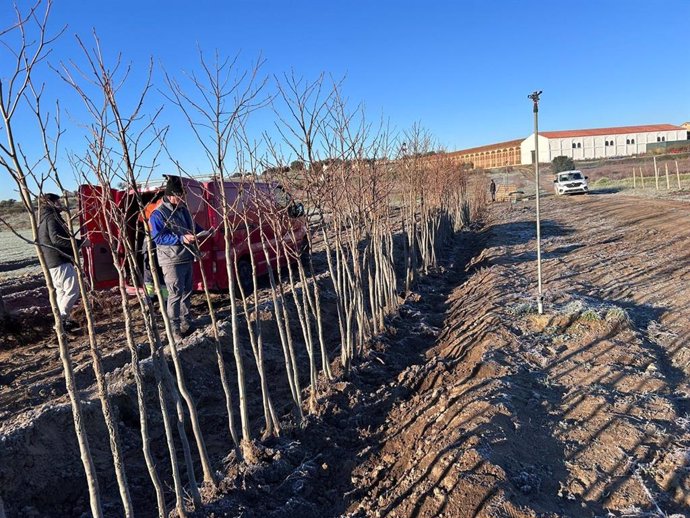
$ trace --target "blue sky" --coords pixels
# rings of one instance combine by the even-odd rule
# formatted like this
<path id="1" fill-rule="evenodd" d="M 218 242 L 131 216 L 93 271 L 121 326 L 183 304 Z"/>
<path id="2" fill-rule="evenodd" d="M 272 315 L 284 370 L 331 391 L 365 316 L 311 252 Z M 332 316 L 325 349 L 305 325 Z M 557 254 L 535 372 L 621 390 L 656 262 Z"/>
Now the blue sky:
<path id="1" fill-rule="evenodd" d="M 150 58 L 155 59 L 154 85 L 163 90 L 162 66 L 173 75 L 198 68 L 197 44 L 207 53 L 240 54 L 240 63 L 247 64 L 261 54 L 267 60 L 263 70 L 268 76 L 292 70 L 308 79 L 322 72 L 345 78 L 344 92 L 351 101 L 363 101 L 371 118 L 386 116 L 395 128 L 405 129 L 418 120 L 448 151 L 523 137 L 531 132 L 532 118 L 528 92 L 543 89 L 539 128 L 549 130 L 657 123 L 681 123 L 690 119 L 689 1 L 598 0 L 546 1 L 326 1 L 322 2 L 242 0 L 229 1 L 99 1 L 55 0 L 51 23 L 54 28 L 68 25 L 49 58 L 51 63 L 82 59 L 74 37 L 76 33 L 89 42 L 91 30 L 96 29 L 107 57 L 120 53 L 133 66 L 132 86 L 140 80 Z M 78 152 L 82 142 L 80 123 L 85 118 L 76 95 L 46 70 L 47 95 L 59 98 L 65 112 L 65 149 Z M 186 133 L 175 109 L 167 106 L 162 119 L 170 126 L 170 138 L 188 168 L 202 171 L 204 158 Z M 254 117 L 254 127 L 271 131 L 273 116 L 268 109 Z M 6 173 L 0 171 L 0 199 L 13 197 Z M 151 96 L 150 110 L 164 102 L 157 89 Z M 9 0 L 0 10 L 0 20 L 10 21 Z M 29 127 L 21 135 L 28 149 L 34 140 Z"/>

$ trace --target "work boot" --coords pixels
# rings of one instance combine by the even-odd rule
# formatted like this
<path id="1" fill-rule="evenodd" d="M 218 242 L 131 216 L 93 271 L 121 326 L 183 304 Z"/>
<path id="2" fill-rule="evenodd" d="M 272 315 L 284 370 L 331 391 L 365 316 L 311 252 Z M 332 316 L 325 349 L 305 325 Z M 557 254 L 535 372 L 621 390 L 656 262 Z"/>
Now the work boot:
<path id="1" fill-rule="evenodd" d="M 197 326 L 194 324 L 187 321 L 183 321 L 180 326 L 180 331 L 184 337 L 188 336 L 192 333 L 197 330 Z"/>
<path id="2" fill-rule="evenodd" d="M 74 334 L 81 329 L 81 328 L 80 324 L 75 321 L 68 318 L 65 318 L 62 323 L 63 327 L 63 328 L 67 334 L 71 334 L 72 335 Z"/>
<path id="3" fill-rule="evenodd" d="M 176 327 L 174 328 L 173 329 L 173 338 L 177 345 L 178 344 L 182 341 L 184 337 L 180 329 Z"/>

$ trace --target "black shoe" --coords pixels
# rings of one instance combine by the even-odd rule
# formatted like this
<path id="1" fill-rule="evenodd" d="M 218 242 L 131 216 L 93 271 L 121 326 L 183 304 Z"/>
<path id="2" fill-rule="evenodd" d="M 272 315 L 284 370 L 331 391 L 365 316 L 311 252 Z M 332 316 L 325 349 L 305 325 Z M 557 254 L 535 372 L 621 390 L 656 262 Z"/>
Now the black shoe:
<path id="1" fill-rule="evenodd" d="M 192 333 L 198 329 L 196 325 L 192 323 L 186 322 L 182 322 L 180 326 L 180 331 L 183 336 L 188 336 Z"/>
<path id="2" fill-rule="evenodd" d="M 174 328 L 172 332 L 172 336 L 176 344 L 180 343 L 183 339 L 184 338 L 182 333 L 181 333 L 180 329 Z"/>
<path id="3" fill-rule="evenodd" d="M 63 319 L 63 328 L 67 334 L 73 334 L 80 330 L 81 328 L 80 324 L 79 324 L 73 320 L 69 319 L 65 319 L 64 321 Z"/>

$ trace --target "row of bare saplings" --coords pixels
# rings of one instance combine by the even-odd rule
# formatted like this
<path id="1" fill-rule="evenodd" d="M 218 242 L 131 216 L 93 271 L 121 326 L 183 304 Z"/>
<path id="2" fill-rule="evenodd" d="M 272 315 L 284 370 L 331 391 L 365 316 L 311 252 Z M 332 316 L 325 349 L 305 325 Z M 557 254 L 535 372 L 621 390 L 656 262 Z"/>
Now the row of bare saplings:
<path id="1" fill-rule="evenodd" d="M 263 436 L 279 435 L 281 427 L 264 367 L 264 337 L 258 301 L 259 291 L 256 256 L 250 252 L 251 283 L 241 282 L 235 235 L 243 234 L 253 247 L 258 243 L 267 264 L 276 258 L 275 268 L 268 270 L 269 294 L 285 363 L 285 373 L 298 417 L 316 409 L 319 386 L 334 378 L 330 357 L 333 351 L 325 341 L 322 289 L 334 292 L 340 340 L 340 366 L 346 377 L 354 360 L 364 352 L 370 339 L 385 330 L 386 316 L 395 313 L 403 297 L 412 290 L 417 279 L 436 265 L 445 242 L 470 219 L 465 179 L 448 163 L 404 156 L 394 161 L 350 158 L 308 164 L 296 173 L 279 168 L 274 180 L 304 199 L 311 223 L 307 247 L 301 248 L 289 212 L 291 206 L 277 207 L 273 198 L 257 187 L 257 175 L 243 177 L 240 196 L 232 200 L 223 199 L 217 217 L 222 223 L 230 305 L 230 340 L 224 340 L 204 267 L 200 269 L 220 380 L 225 396 L 229 440 L 250 461 L 252 436 L 240 334 L 246 331 L 259 378 L 263 409 Z M 116 177 L 97 137 L 82 164 L 96 179 L 92 196 L 84 201 L 108 245 L 118 276 L 118 288 L 125 335 L 135 382 L 143 455 L 155 493 L 160 517 L 167 516 L 165 481 L 172 477 L 177 515 L 186 516 L 185 494 L 190 493 L 195 509 L 202 505 L 192 445 L 193 440 L 205 485 L 216 482 L 196 404 L 185 379 L 181 358 L 162 295 L 163 280 L 158 275 L 153 244 L 148 227 L 133 225 L 133 219 L 143 219 L 146 200 L 138 188 L 133 167 L 127 167 L 131 187 L 124 199 L 115 199 L 110 187 Z M 69 217 L 78 282 L 82 297 L 94 373 L 125 517 L 135 516 L 118 431 L 116 412 L 108 392 L 95 313 L 93 308 L 88 275 L 80 265 L 75 211 Z M 71 397 L 75 427 L 86 472 L 93 516 L 102 516 L 99 487 L 85 429 L 73 371 L 69 339 L 61 325 L 55 292 L 41 248 L 36 248 L 46 278 L 67 388 Z M 138 350 L 137 318 L 143 325 L 150 350 L 159 410 L 166 438 L 170 473 L 162 473 L 151 448 L 147 389 Z M 136 307 L 131 306 L 128 284 L 141 285 L 143 277 L 137 238 L 125 239 L 132 227 L 142 233 L 158 299 L 156 307 L 141 289 L 135 291 Z M 302 387 L 297 347 L 305 346 L 309 372 L 307 388 Z M 314 261 L 314 252 L 326 253 L 326 282 L 318 282 L 321 273 Z M 228 349 L 233 351 L 237 387 L 229 379 L 225 356 Z M 35 205 L 19 167 L 18 185 L 30 208 Z M 29 211 L 35 236 L 40 215 Z M 58 171 L 54 168 L 50 176 L 64 191 Z M 178 459 L 175 444 L 180 441 L 183 459 Z M 163 350 L 167 343 L 172 369 Z M 190 420 L 192 437 L 187 434 L 186 420 Z M 235 407 L 239 407 L 239 425 L 235 417 Z M 240 399 L 233 402 L 234 387 Z"/>
<path id="2" fill-rule="evenodd" d="M 250 421 L 241 334 L 247 334 L 259 379 L 263 409 L 263 437 L 280 434 L 281 423 L 274 406 L 264 364 L 264 337 L 259 300 L 260 294 L 257 259 L 252 252 L 242 258 L 251 265 L 251 282 L 241 276 L 236 250 L 241 246 L 233 236 L 245 236 L 247 248 L 259 246 L 265 262 L 275 264 L 267 273 L 273 318 L 284 357 L 286 378 L 298 418 L 316 410 L 319 388 L 334 378 L 331 355 L 335 352 L 325 339 L 322 289 L 334 293 L 340 340 L 340 369 L 346 377 L 354 360 L 364 352 L 370 339 L 385 330 L 386 317 L 396 312 L 405 294 L 412 290 L 417 279 L 436 265 L 443 247 L 454 232 L 470 221 L 465 179 L 441 161 L 431 163 L 405 157 L 395 163 L 370 161 L 332 161 L 328 167 L 307 167 L 297 174 L 283 173 L 272 179 L 305 198 L 311 224 L 306 248 L 301 246 L 288 204 L 281 207 L 256 184 L 258 178 L 251 174 L 238 181 L 240 194 L 232 200 L 223 199 L 217 217 L 222 222 L 230 311 L 230 340 L 225 339 L 212 299 L 204 267 L 200 269 L 219 375 L 225 398 L 229 439 L 247 461 L 251 461 L 252 428 Z M 144 456 L 162 516 L 167 512 L 163 484 L 151 451 L 144 382 L 136 345 L 135 318 L 142 318 L 150 347 L 155 381 L 167 443 L 178 515 L 185 515 L 184 491 L 190 493 L 196 509 L 201 503 L 192 452 L 184 421 L 189 418 L 205 484 L 216 484 L 194 398 L 187 388 L 180 357 L 160 289 L 164 281 L 158 276 L 153 257 L 155 253 L 147 226 L 135 227 L 143 232 L 159 304 L 157 310 L 142 290 L 135 291 L 139 311 L 133 314 L 127 290 L 128 283 L 142 284 L 143 272 L 133 240 L 113 237 L 126 235 L 134 217 L 140 219 L 145 201 L 135 186 L 124 200 L 113 200 L 104 164 L 98 165 L 100 196 L 87 201 L 98 206 L 96 221 L 108 241 L 116 269 L 125 330 L 137 392 Z M 93 312 L 85 296 L 89 336 L 93 346 L 95 370 L 99 388 L 123 504 L 131 508 L 117 432 L 104 381 L 93 324 Z M 233 350 L 238 404 L 233 403 L 233 387 L 226 368 L 225 351 Z M 301 386 L 298 346 L 305 348 L 309 372 L 307 388 Z M 182 449 L 187 482 L 183 483 L 175 449 L 175 426 Z M 315 252 L 326 255 L 326 281 L 314 259 Z M 173 369 L 169 368 L 162 348 L 168 343 Z M 235 415 L 235 407 L 239 407 L 239 435 Z M 224 198 L 226 189 L 216 189 Z M 396 264 L 404 275 L 396 275 Z M 162 320 L 164 332 L 156 324 Z"/>
<path id="3" fill-rule="evenodd" d="M 285 372 L 297 415 L 316 409 L 319 383 L 333 379 L 329 348 L 324 337 L 322 289 L 331 290 L 336 296 L 342 372 L 346 376 L 354 359 L 364 351 L 369 339 L 385 329 L 385 317 L 396 311 L 402 292 L 410 292 L 417 277 L 436 265 L 442 246 L 460 226 L 468 222 L 465 180 L 444 163 L 426 163 L 414 158 L 403 158 L 395 163 L 369 161 L 333 161 L 325 171 L 323 166 L 304 169 L 298 175 L 286 174 L 273 179 L 303 195 L 310 213 L 311 226 L 306 249 L 300 247 L 288 205 L 277 207 L 274 199 L 256 186 L 256 176 L 250 174 L 241 181 L 240 195 L 233 200 L 222 200 L 219 216 L 225 241 L 225 261 L 229 283 L 231 341 L 224 341 L 204 268 L 200 268 L 221 384 L 225 395 L 229 438 L 247 457 L 251 457 L 251 432 L 240 327 L 247 332 L 259 378 L 264 414 L 263 436 L 280 434 L 280 418 L 275 411 L 263 362 L 264 337 L 258 301 L 259 289 L 255 254 L 247 254 L 251 267 L 251 284 L 239 278 L 236 234 L 244 235 L 255 247 L 258 240 L 266 263 L 276 258 L 276 268 L 268 270 L 269 292 L 285 364 Z M 147 226 L 133 225 L 133 220 L 144 218 L 145 200 L 135 183 L 124 199 L 114 199 L 107 163 L 95 161 L 92 165 L 100 187 L 85 202 L 109 248 L 118 276 L 118 287 L 126 341 L 129 350 L 136 389 L 143 452 L 161 516 L 167 514 L 163 479 L 151 449 L 145 385 L 134 320 L 143 322 L 150 348 L 160 414 L 166 437 L 178 515 L 185 515 L 185 490 L 191 494 L 195 507 L 202 504 L 185 420 L 189 419 L 205 484 L 215 483 L 194 398 L 187 388 L 180 357 L 160 289 L 163 284 L 154 263 L 155 252 Z M 76 268 L 82 297 L 95 375 L 125 515 L 134 515 L 116 420 L 107 388 L 94 312 L 87 273 L 80 267 Z M 129 284 L 141 285 L 143 277 L 141 255 L 134 245 L 141 240 L 121 238 L 132 228 L 145 232 L 144 241 L 158 299 L 157 309 L 141 289 L 134 291 L 139 311 L 133 311 L 127 289 Z M 238 435 L 224 351 L 233 349 L 241 431 Z M 66 382 L 71 391 L 76 391 L 67 336 L 58 329 Z M 309 364 L 308 390 L 301 388 L 296 345 L 305 346 Z M 79 412 L 74 424 L 86 455 L 86 466 L 94 469 Z M 325 252 L 328 282 L 317 282 L 320 273 L 312 260 L 315 252 Z M 181 445 L 187 482 L 183 482 L 175 447 L 176 435 Z M 95 469 L 89 476 L 96 507 L 100 507 Z M 396 264 L 404 265 L 404 289 L 396 273 Z M 167 342 L 172 364 L 171 370 L 162 349 Z M 73 254 L 79 258 L 78 241 L 73 238 Z M 395 247 L 396 234 L 402 238 L 402 249 Z M 296 327 L 302 332 L 298 338 L 292 335 Z M 78 214 L 72 213 L 69 221 L 73 224 Z M 299 325 L 291 325 L 295 314 Z M 224 197 L 226 189 L 216 189 Z"/>

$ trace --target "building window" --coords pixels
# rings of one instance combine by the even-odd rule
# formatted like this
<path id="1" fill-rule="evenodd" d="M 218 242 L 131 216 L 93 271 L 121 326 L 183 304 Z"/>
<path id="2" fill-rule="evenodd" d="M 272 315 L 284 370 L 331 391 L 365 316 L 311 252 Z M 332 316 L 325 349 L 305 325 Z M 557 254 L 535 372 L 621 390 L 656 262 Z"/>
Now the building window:
<path id="1" fill-rule="evenodd" d="M 631 143 L 630 139 L 626 139 L 626 144 L 629 144 L 627 145 L 631 144 Z"/>
<path id="2" fill-rule="evenodd" d="M 572 148 L 575 149 L 576 147 L 576 143 L 573 142 L 572 144 Z"/>
<path id="3" fill-rule="evenodd" d="M 635 139 L 633 138 L 634 139 L 630 139 L 630 143 L 633 144 L 635 144 Z"/>
<path id="4" fill-rule="evenodd" d="M 577 143 L 577 148 L 581 148 L 581 143 Z"/>
<path id="5" fill-rule="evenodd" d="M 666 141 L 665 140 L 665 136 L 662 136 L 662 142 Z"/>

